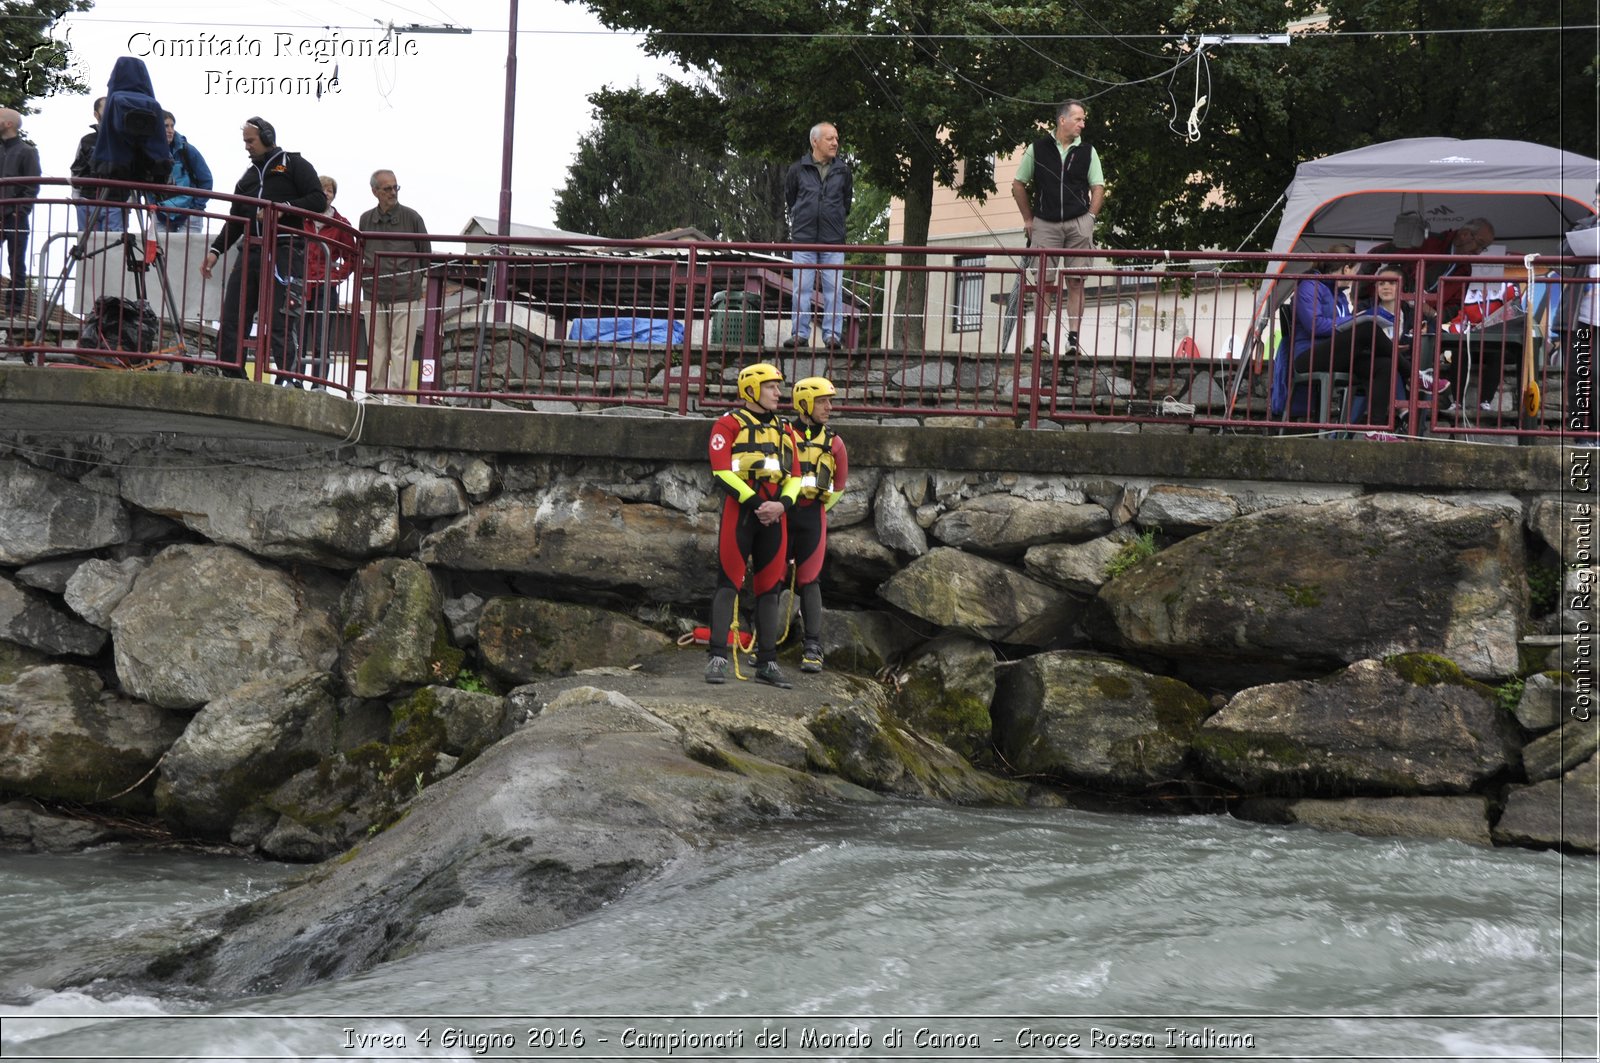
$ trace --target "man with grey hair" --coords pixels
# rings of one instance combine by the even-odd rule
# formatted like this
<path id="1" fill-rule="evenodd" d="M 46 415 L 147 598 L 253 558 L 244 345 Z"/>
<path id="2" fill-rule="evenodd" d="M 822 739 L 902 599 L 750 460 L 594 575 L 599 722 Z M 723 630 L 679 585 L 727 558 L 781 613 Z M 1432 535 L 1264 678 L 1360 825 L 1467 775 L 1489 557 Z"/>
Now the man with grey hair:
<path id="1" fill-rule="evenodd" d="M 811 150 L 790 167 L 784 180 L 791 242 L 809 244 L 843 244 L 846 239 L 846 221 L 853 200 L 853 178 L 848 162 L 839 157 L 839 134 L 834 124 L 824 121 L 813 126 L 809 135 Z M 823 339 L 830 350 L 843 349 L 840 269 L 798 268 L 795 273 L 792 334 L 781 346 L 792 349 L 809 346 L 813 317 L 813 288 L 820 279 L 823 297 Z M 843 265 L 844 252 L 795 249 L 791 259 L 799 266 Z"/>
<path id="2" fill-rule="evenodd" d="M 414 331 L 422 319 L 422 300 L 427 264 L 425 259 L 411 256 L 431 253 L 431 243 L 426 237 L 427 225 L 418 212 L 398 202 L 399 185 L 394 171 L 380 168 L 371 175 L 370 187 L 378 205 L 362 214 L 358 227 L 365 233 L 363 271 L 371 300 L 368 387 L 401 390 L 409 387 L 409 359 Z"/>
<path id="3" fill-rule="evenodd" d="M 9 284 L 4 309 L 9 316 L 23 314 L 27 293 L 27 248 L 35 199 L 38 195 L 41 167 L 37 147 L 20 135 L 21 114 L 12 108 L 0 108 L 0 241 L 5 247 L 5 260 Z M 22 179 L 17 183 L 4 183 L 9 179 Z"/>
<path id="4" fill-rule="evenodd" d="M 1101 161 L 1095 148 L 1081 136 L 1088 117 L 1083 102 L 1069 99 L 1057 107 L 1053 135 L 1041 135 L 1025 151 L 1012 186 L 1012 193 L 1023 220 L 1028 247 L 1088 250 L 1094 248 L 1094 226 L 1104 201 L 1104 179 Z M 1069 277 L 1066 282 L 1068 324 L 1067 345 L 1069 354 L 1079 353 L 1079 337 L 1084 301 L 1083 280 Z M 1050 312 L 1048 300 L 1041 295 L 1039 317 L 1047 319 Z"/>

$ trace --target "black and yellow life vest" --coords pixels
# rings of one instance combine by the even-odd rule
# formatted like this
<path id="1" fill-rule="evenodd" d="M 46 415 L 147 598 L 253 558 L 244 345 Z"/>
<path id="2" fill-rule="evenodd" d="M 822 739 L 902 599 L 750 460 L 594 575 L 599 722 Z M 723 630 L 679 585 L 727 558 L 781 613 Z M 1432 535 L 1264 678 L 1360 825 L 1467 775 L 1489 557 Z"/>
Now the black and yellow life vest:
<path id="1" fill-rule="evenodd" d="M 799 498 L 817 498 L 831 491 L 837 472 L 833 451 L 834 432 L 826 425 L 808 426 L 797 420 L 792 427 L 797 440 L 801 483 Z"/>
<path id="2" fill-rule="evenodd" d="M 760 481 L 782 481 L 788 477 L 793 453 L 793 440 L 781 419 L 775 416 L 763 421 L 744 409 L 731 411 L 742 427 L 731 445 L 730 455 L 732 470 L 739 478 L 747 482 Z"/>

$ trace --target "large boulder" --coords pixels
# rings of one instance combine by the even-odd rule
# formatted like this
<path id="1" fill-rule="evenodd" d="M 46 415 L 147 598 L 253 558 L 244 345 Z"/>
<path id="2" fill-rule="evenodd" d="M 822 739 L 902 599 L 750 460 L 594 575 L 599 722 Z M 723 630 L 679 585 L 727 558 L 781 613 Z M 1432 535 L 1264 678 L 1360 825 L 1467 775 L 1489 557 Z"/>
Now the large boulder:
<path id="1" fill-rule="evenodd" d="M 1019 559 L 1028 548 L 1056 542 L 1077 542 L 1105 534 L 1111 530 L 1111 517 L 1104 507 L 1093 503 L 1070 504 L 1022 498 L 1006 493 L 991 493 L 967 500 L 938 518 L 932 529 L 934 536 L 945 545 L 982 555 L 1005 559 Z"/>
<path id="2" fill-rule="evenodd" d="M 1293 800 L 1260 798 L 1243 801 L 1235 811 L 1238 818 L 1271 823 L 1296 824 L 1326 830 L 1338 830 L 1369 837 L 1442 838 L 1485 847 L 1492 845 L 1488 819 L 1488 799 L 1480 794 L 1455 796 L 1365 797 L 1334 799 L 1305 798 Z"/>
<path id="3" fill-rule="evenodd" d="M 162 551 L 136 579 L 131 590 L 110 614 L 114 656 L 121 687 L 138 697 L 169 708 L 197 708 L 259 677 L 332 669 L 338 655 L 338 632 L 333 619 L 335 604 L 317 587 L 230 547 L 181 545 Z"/>
<path id="4" fill-rule="evenodd" d="M 882 476 L 874 497 L 873 514 L 877 541 L 904 556 L 919 557 L 928 551 L 926 532 L 916 519 L 915 509 L 920 504 L 927 487 L 926 473 L 906 473 L 896 472 Z"/>
<path id="5" fill-rule="evenodd" d="M 624 615 L 600 608 L 529 598 L 505 596 L 489 600 L 477 624 L 478 652 L 486 664 L 500 677 L 512 683 L 523 683 L 538 677 L 565 674 L 606 665 L 626 666 L 673 645 L 673 639 Z"/>
<path id="6" fill-rule="evenodd" d="M 391 478 L 373 470 L 342 465 L 288 470 L 258 467 L 241 470 L 232 464 L 197 466 L 155 463 L 122 470 L 119 478 L 121 495 L 133 504 L 178 521 L 213 542 L 233 545 L 261 557 L 305 561 L 336 568 L 349 568 L 369 557 L 392 550 L 399 541 L 398 485 Z"/>
<path id="7" fill-rule="evenodd" d="M 443 611 L 443 598 L 428 568 L 416 561 L 389 557 L 363 567 L 351 578 L 340 603 L 342 641 L 339 669 L 349 690 L 360 698 L 376 698 L 409 687 L 453 679 L 459 668 L 463 654 L 449 644 Z"/>
<path id="8" fill-rule="evenodd" d="M 0 850 L 47 853 L 72 852 L 118 840 L 120 832 L 102 819 L 81 819 L 51 812 L 31 801 L 12 801 L 0 805 Z"/>
<path id="9" fill-rule="evenodd" d="M 47 557 L 91 551 L 124 542 L 129 538 L 130 524 L 126 509 L 114 493 L 98 491 L 17 460 L 0 457 L 0 565 L 19 566 Z"/>
<path id="10" fill-rule="evenodd" d="M 1203 726 L 1194 744 L 1207 775 L 1244 793 L 1329 797 L 1467 793 L 1514 769 L 1518 741 L 1514 723 L 1497 702 L 1492 689 L 1466 679 L 1448 662 L 1419 655 L 1386 662 L 1362 661 L 1324 680 L 1284 682 L 1243 690 Z"/>
<path id="11" fill-rule="evenodd" d="M 775 768 L 745 776 L 690 760 L 675 727 L 621 695 L 584 687 L 569 692 L 469 766 L 422 790 L 390 829 L 376 832 L 342 860 L 325 864 L 304 881 L 238 908 L 144 940 L 145 950 L 121 943 L 64 955 L 55 969 L 27 973 L 35 985 L 81 985 L 100 977 L 133 977 L 152 988 L 198 986 L 224 998 L 288 990 L 318 981 L 347 977 L 390 958 L 525 936 L 559 927 L 617 900 L 703 841 L 816 800 L 827 790 L 803 775 Z"/>
<path id="12" fill-rule="evenodd" d="M 1576 696 L 1578 691 L 1570 673 L 1536 673 L 1527 677 L 1522 693 L 1513 712 L 1522 728 L 1539 734 L 1563 724 L 1577 705 Z"/>
<path id="13" fill-rule="evenodd" d="M 338 719 L 329 673 L 302 670 L 287 676 L 269 676 L 242 685 L 205 706 L 188 724 L 163 761 L 156 796 L 159 810 L 165 818 L 204 837 L 228 839 L 238 816 L 300 770 L 317 763 L 334 745 Z"/>
<path id="14" fill-rule="evenodd" d="M 260 800 L 263 807 L 277 817 L 258 837 L 241 837 L 236 827 L 234 841 L 256 845 L 270 857 L 298 861 L 320 861 L 341 852 L 397 819 L 405 805 L 430 785 L 481 753 L 506 733 L 506 700 L 498 696 L 430 685 L 393 704 L 390 727 L 382 737 L 333 752 L 288 779 Z"/>
<path id="15" fill-rule="evenodd" d="M 835 532 L 830 513 L 830 520 L 825 563 L 821 580 L 827 602 L 846 601 L 869 606 L 877 601 L 877 589 L 900 569 L 900 562 L 894 551 L 880 543 L 870 527 L 853 527 Z"/>
<path id="16" fill-rule="evenodd" d="M 996 689 L 996 656 L 990 644 L 958 635 L 945 635 L 926 644 L 909 656 L 896 677 L 893 705 L 897 714 L 917 732 L 940 740 L 971 761 L 985 764 L 993 761 L 992 722 L 989 709 Z"/>
<path id="17" fill-rule="evenodd" d="M 1593 559 L 1594 512 L 1592 503 L 1569 502 L 1557 497 L 1543 497 L 1533 501 L 1529 510 L 1527 524 L 1543 543 L 1561 557 L 1563 565 L 1576 565 L 1586 563 Z"/>
<path id="18" fill-rule="evenodd" d="M 1521 753 L 1525 776 L 1529 782 L 1538 782 L 1558 777 L 1587 760 L 1600 748 L 1600 728 L 1592 717 L 1588 719 L 1570 719 L 1560 727 L 1538 737 L 1524 746 Z"/>
<path id="19" fill-rule="evenodd" d="M 1573 852 L 1593 854 L 1600 851 L 1600 822 L 1596 819 L 1600 805 L 1600 756 L 1591 756 L 1587 761 L 1558 779 L 1551 779 L 1528 786 L 1512 788 L 1507 797 L 1505 810 L 1492 831 L 1496 843 L 1546 848 L 1557 847 Z"/>
<path id="20" fill-rule="evenodd" d="M 931 634 L 910 626 L 903 617 L 882 610 L 842 610 L 824 609 L 821 642 L 827 668 L 840 669 L 864 675 L 875 675 Z"/>
<path id="21" fill-rule="evenodd" d="M 1110 580 L 1112 568 L 1133 536 L 1123 528 L 1083 543 L 1054 543 L 1032 547 L 1023 555 L 1024 571 L 1031 577 L 1079 594 L 1093 595 Z"/>
<path id="22" fill-rule="evenodd" d="M 150 786 L 143 784 L 155 764 L 184 731 L 184 717 L 109 693 L 93 671 L 72 665 L 51 664 L 25 668 L 0 686 L 0 790 L 45 799 L 97 804 L 114 798 L 116 807 L 150 808 Z"/>
<path id="23" fill-rule="evenodd" d="M 1047 647 L 1070 634 L 1078 609 L 1066 595 L 997 562 L 947 547 L 936 547 L 890 578 L 880 590 L 881 597 L 895 606 L 934 625 L 989 641 Z"/>
<path id="24" fill-rule="evenodd" d="M 630 503 L 591 487 L 568 484 L 525 495 L 504 495 L 473 510 L 423 539 L 417 555 L 427 564 L 473 571 L 498 571 L 533 575 L 554 590 L 603 591 L 621 600 L 643 599 L 659 602 L 692 602 L 704 599 L 714 572 L 716 523 L 713 516 L 696 517 L 652 503 Z"/>
<path id="25" fill-rule="evenodd" d="M 1240 503 L 1229 494 L 1216 490 L 1183 485 L 1159 484 L 1150 488 L 1139 504 L 1136 522 L 1142 528 L 1164 531 L 1169 534 L 1186 534 L 1220 525 L 1240 515 Z"/>
<path id="26" fill-rule="evenodd" d="M 14 680 L 23 669 L 40 664 L 50 663 L 48 655 L 38 651 L 0 638 L 0 683 L 8 683 Z"/>
<path id="27" fill-rule="evenodd" d="M 1211 709 L 1206 697 L 1177 680 L 1145 673 L 1122 662 L 1094 654 L 1060 651 L 1034 655 L 1000 670 L 992 707 L 995 744 L 1013 772 L 1025 775 L 1044 775 L 1083 785 L 1124 792 L 1143 792 L 1183 778 L 1191 743 Z"/>
<path id="28" fill-rule="evenodd" d="M 1168 659 L 1181 674 L 1229 688 L 1266 680 L 1321 675 L 1343 664 L 1405 652 L 1428 652 L 1450 657 L 1469 675 L 1486 679 L 1516 673 L 1522 622 L 1527 610 L 1521 511 L 1516 505 L 1398 495 L 1379 495 L 1312 506 L 1292 506 L 1248 515 L 1185 540 L 1131 568 L 1101 589 L 1088 628 L 1102 644 Z"/>
<path id="29" fill-rule="evenodd" d="M 107 637 L 105 631 L 75 618 L 56 605 L 54 600 L 29 588 L 19 586 L 0 574 L 0 640 L 36 650 L 52 656 L 70 655 L 93 656 L 103 648 Z"/>

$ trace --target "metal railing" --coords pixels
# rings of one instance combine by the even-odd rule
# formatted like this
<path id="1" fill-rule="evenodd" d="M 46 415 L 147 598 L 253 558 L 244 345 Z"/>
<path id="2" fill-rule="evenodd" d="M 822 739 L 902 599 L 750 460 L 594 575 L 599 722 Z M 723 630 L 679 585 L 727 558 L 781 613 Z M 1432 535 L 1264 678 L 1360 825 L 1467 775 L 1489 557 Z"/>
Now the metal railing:
<path id="1" fill-rule="evenodd" d="M 369 398 L 425 404 L 560 410 L 627 405 L 683 414 L 733 404 L 736 371 L 754 360 L 775 361 L 789 380 L 825 374 L 840 391 L 835 409 L 854 415 L 1001 418 L 1027 427 L 1144 424 L 1209 431 L 1389 433 L 1518 442 L 1561 438 L 1592 384 L 1592 360 L 1580 389 L 1571 367 L 1579 325 L 1570 308 L 1593 294 L 1586 260 L 1544 256 L 1529 264 L 1519 257 L 1230 255 L 1169 251 L 1072 252 L 988 247 L 820 247 L 847 255 L 841 266 L 804 267 L 839 279 L 837 314 L 824 305 L 827 286 L 797 296 L 791 245 L 433 236 L 432 254 L 391 251 L 360 232 L 302 229 L 313 217 L 282 206 L 215 193 L 209 212 L 164 211 L 166 220 L 199 217 L 204 233 L 171 232 L 136 197 L 159 198 L 152 187 L 96 180 L 97 199 L 74 198 L 68 182 L 46 178 L 32 206 L 31 274 L 20 314 L 0 306 L 0 357 L 128 370 L 221 373 Z M 1390 338 L 1378 317 L 1343 325 L 1294 310 L 1306 285 L 1345 286 L 1353 304 L 1384 303 L 1417 323 L 1410 337 Z M 227 259 L 203 277 L 205 253 L 236 202 L 257 219 Z M 304 261 L 311 248 L 363 263 L 346 281 L 307 281 Z M 372 277 L 398 271 L 420 278 L 418 298 L 390 305 L 371 300 Z M 1402 274 L 1399 299 L 1369 276 L 1306 276 L 1317 261 L 1370 271 L 1382 262 Z M 118 230 L 86 232 L 79 207 L 123 209 Z M 379 350 L 377 374 L 368 340 L 390 330 L 398 338 Z"/>

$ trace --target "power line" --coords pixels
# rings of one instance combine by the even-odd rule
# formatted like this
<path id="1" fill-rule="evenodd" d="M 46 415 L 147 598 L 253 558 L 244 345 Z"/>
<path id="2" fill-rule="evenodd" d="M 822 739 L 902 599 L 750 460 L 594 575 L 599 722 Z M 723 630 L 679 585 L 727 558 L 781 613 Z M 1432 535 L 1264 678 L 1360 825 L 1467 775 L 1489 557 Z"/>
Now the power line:
<path id="1" fill-rule="evenodd" d="M 1021 34 L 1003 30 L 998 33 L 891 33 L 840 31 L 752 31 L 563 29 L 519 28 L 519 35 L 550 36 L 645 36 L 717 39 L 830 39 L 903 41 L 909 40 L 950 40 L 983 41 L 1009 39 L 1048 42 L 1085 41 L 1148 41 L 1181 42 L 1197 39 L 1199 33 L 1053 33 Z M 129 19 L 68 14 L 54 17 L 30 14 L 6 15 L 9 21 L 26 20 L 44 22 L 70 21 L 81 24 L 198 27 L 214 30 L 257 29 L 290 30 L 371 31 L 372 24 L 339 25 L 311 23 L 290 26 L 282 22 L 228 22 L 149 18 Z M 1293 34 L 1294 43 L 1313 43 L 1344 38 L 1401 37 L 1566 32 L 1600 30 L 1600 23 L 1545 26 L 1436 28 L 1407 28 L 1376 30 L 1307 30 Z M 506 27 L 469 27 L 475 34 L 506 34 Z M 410 9 L 391 2 L 391 6 L 403 11 Z"/>

